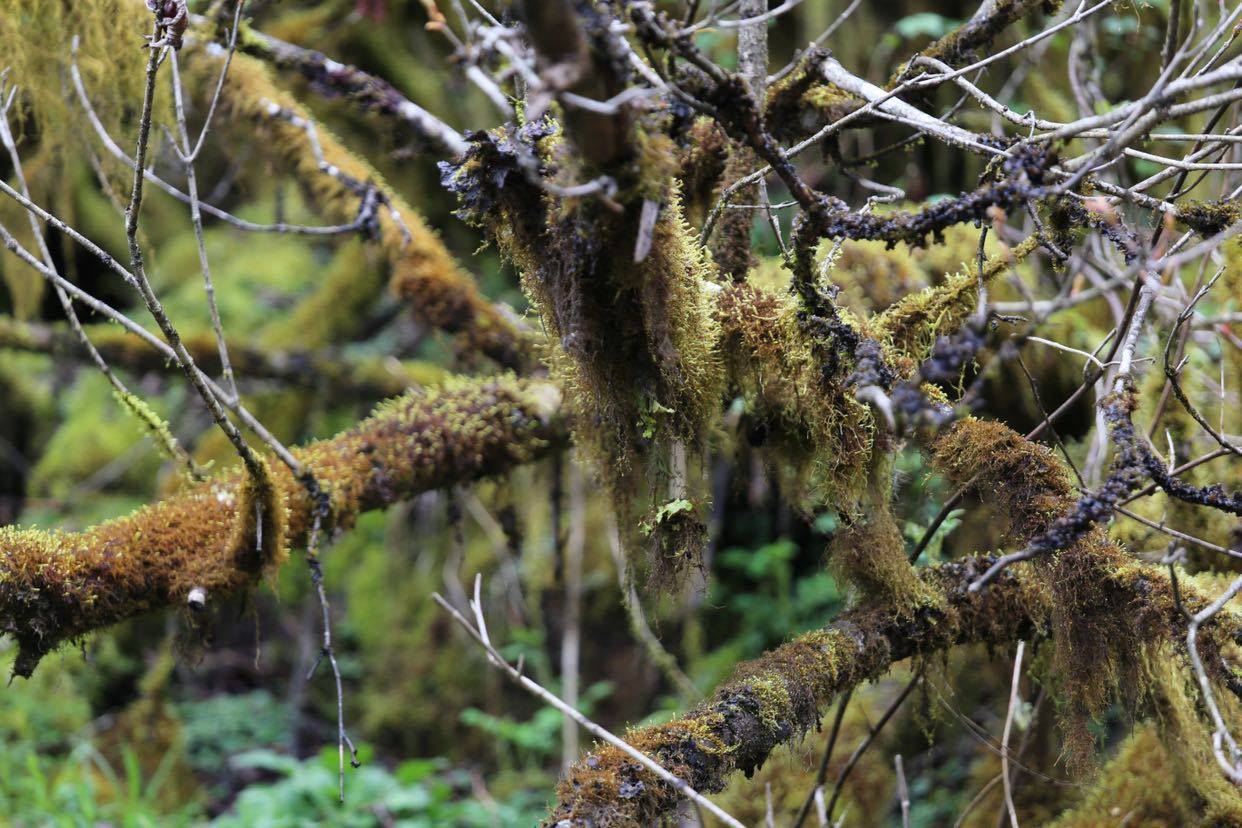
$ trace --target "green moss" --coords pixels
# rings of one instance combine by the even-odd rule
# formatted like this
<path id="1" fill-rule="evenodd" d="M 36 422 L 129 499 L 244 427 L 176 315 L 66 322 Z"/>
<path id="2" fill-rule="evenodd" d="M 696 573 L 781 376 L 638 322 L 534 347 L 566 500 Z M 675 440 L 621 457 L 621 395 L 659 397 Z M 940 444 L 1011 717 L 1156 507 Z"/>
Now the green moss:
<path id="1" fill-rule="evenodd" d="M 475 350 L 510 368 L 524 363 L 525 337 L 506 313 L 486 299 L 414 208 L 396 195 L 373 167 L 343 146 L 331 133 L 319 125 L 317 133 L 325 161 L 335 167 L 340 176 L 325 175 L 320 169 L 304 130 L 284 119 L 270 117 L 268 109 L 273 101 L 310 121 L 311 117 L 296 101 L 274 83 L 266 67 L 250 56 L 236 55 L 221 99 L 223 112 L 234 120 L 252 122 L 262 136 L 259 142 L 294 171 L 312 209 L 327 220 L 338 223 L 354 222 L 361 204 L 360 195 L 341 178 L 378 187 L 401 218 L 399 224 L 388 209 L 379 209 L 377 244 L 388 264 L 390 291 L 405 300 L 425 324 L 457 336 L 464 353 Z M 217 61 L 200 58 L 198 70 L 215 72 Z"/>
<path id="2" fill-rule="evenodd" d="M 1236 199 L 1205 202 L 1190 202 L 1178 207 L 1177 218 L 1201 236 L 1207 238 L 1222 232 L 1242 219 L 1242 205 Z"/>
<path id="3" fill-rule="evenodd" d="M 1103 769 L 1080 803 L 1051 823 L 1050 828 L 1103 828 L 1117 825 L 1120 819 L 1133 828 L 1164 828 L 1168 826 L 1193 824 L 1197 821 L 1194 800 L 1175 774 L 1166 771 L 1170 757 L 1157 729 L 1149 723 L 1139 724 Z M 1153 773 L 1153 768 L 1161 768 L 1163 772 Z"/>
<path id="4" fill-rule="evenodd" d="M 899 358 L 917 363 L 926 358 L 938 337 L 957 331 L 977 309 L 979 283 L 986 285 L 1030 254 L 1038 246 L 1038 239 L 1032 235 L 1011 250 L 1005 250 L 985 261 L 981 275 L 978 265 L 966 267 L 937 286 L 903 297 L 874 320 L 873 327 L 876 336 L 886 342 Z"/>
<path id="5" fill-rule="evenodd" d="M 866 484 L 868 467 L 871 460 L 874 423 L 870 408 L 857 400 L 843 382 L 823 383 L 822 361 L 798 320 L 798 307 L 792 296 L 760 290 L 748 284 L 728 285 L 717 298 L 717 311 L 723 335 L 721 345 L 731 383 L 745 402 L 747 416 L 753 423 L 754 441 L 775 460 L 773 468 L 787 474 L 787 482 L 796 502 L 808 507 L 811 502 L 834 504 L 851 511 Z"/>
<path id="6" fill-rule="evenodd" d="M 70 498 L 75 488 L 118 461 L 130 451 L 132 461 L 118 466 L 119 476 L 113 483 L 141 490 L 148 487 L 158 471 L 158 456 L 143 445 L 142 432 L 136 431 L 131 409 L 118 405 L 112 388 L 102 375 L 91 370 L 82 372 L 59 402 L 61 420 L 32 470 L 28 483 L 30 493 L 59 500 Z"/>

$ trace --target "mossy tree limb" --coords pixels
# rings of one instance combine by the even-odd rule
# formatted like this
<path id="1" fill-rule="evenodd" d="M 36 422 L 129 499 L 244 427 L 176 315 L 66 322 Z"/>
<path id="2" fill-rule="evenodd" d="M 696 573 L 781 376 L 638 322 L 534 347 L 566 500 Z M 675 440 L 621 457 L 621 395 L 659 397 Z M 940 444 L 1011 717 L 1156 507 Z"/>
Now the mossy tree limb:
<path id="1" fill-rule="evenodd" d="M 221 96 L 222 112 L 236 120 L 254 122 L 265 135 L 264 145 L 292 168 L 308 194 L 309 205 L 328 220 L 346 223 L 356 220 L 365 197 L 345 182 L 381 188 L 392 210 L 377 213 L 376 240 L 388 263 L 390 291 L 409 303 L 418 317 L 429 326 L 457 336 L 464 352 L 476 350 L 506 367 L 519 368 L 527 364 L 527 337 L 513 314 L 485 298 L 471 277 L 459 266 L 436 233 L 425 224 L 417 211 L 386 186 L 377 171 L 321 127 L 316 130 L 324 161 L 332 168 L 332 175 L 321 169 L 304 128 L 284 118 L 272 117 L 272 106 L 280 107 L 311 123 L 310 114 L 290 95 L 276 85 L 264 63 L 245 55 L 236 55 Z M 400 215 L 400 224 L 391 214 Z"/>
<path id="2" fill-rule="evenodd" d="M 0 629 L 17 640 L 20 650 L 14 672 L 29 677 L 42 655 L 66 641 L 148 611 L 185 606 L 191 589 L 199 588 L 212 600 L 244 590 L 285 559 L 287 546 L 303 543 L 311 522 L 312 502 L 305 489 L 285 467 L 273 465 L 260 483 L 234 473 L 205 482 L 127 516 L 78 532 L 0 527 Z M 503 378 L 481 381 L 457 381 L 436 392 L 408 395 L 383 403 L 368 419 L 332 438 L 303 447 L 295 454 L 331 497 L 333 525 L 347 528 L 361 512 L 381 508 L 421 492 L 501 472 L 537 456 L 564 441 L 559 392 L 551 384 Z"/>
<path id="3" fill-rule="evenodd" d="M 924 584 L 942 600 L 912 615 L 889 607 L 885 602 L 868 602 L 843 614 L 829 626 L 794 639 L 755 660 L 742 664 L 708 701 L 686 715 L 662 725 L 631 730 L 624 737 L 701 792 L 719 792 L 734 772 L 752 773 L 777 745 L 797 738 L 818 724 L 819 712 L 838 694 L 885 673 L 895 662 L 967 642 L 1005 643 L 1034 634 L 1046 623 L 1047 601 L 1030 579 L 1008 572 L 1003 584 L 982 594 L 965 591 L 971 575 L 987 567 L 990 558 L 980 556 L 924 570 Z M 679 796 L 619 752 L 605 746 L 588 754 L 569 771 L 558 787 L 559 802 L 546 824 L 553 826 L 650 825 L 677 807 Z"/>
<path id="4" fill-rule="evenodd" d="M 1029 570 L 1009 571 L 982 593 L 969 593 L 968 583 L 990 565 L 994 557 L 976 556 L 927 568 L 922 573 L 923 582 L 940 600 L 910 615 L 883 602 L 864 604 L 847 612 L 824 629 L 800 636 L 751 662 L 743 663 L 710 700 L 667 724 L 629 730 L 625 738 L 701 792 L 719 792 L 736 770 L 751 774 L 777 745 L 793 740 L 818 724 L 819 712 L 840 693 L 885 673 L 897 661 L 967 643 L 999 645 L 1045 633 L 1054 619 L 1049 595 Z M 651 777 L 618 751 L 605 747 L 591 752 L 566 773 L 558 789 L 558 804 L 546 824 L 553 826 L 647 825 L 677 808 L 678 792 Z M 1183 620 L 1165 573 L 1156 568 L 1137 564 L 1109 573 L 1101 588 L 1125 593 L 1142 627 L 1140 634 L 1156 638 L 1181 635 Z M 1242 622 L 1234 613 L 1221 613 L 1212 634 L 1218 642 L 1238 636 Z M 1206 605 L 1208 597 L 1182 584 L 1182 599 L 1187 607 Z"/>

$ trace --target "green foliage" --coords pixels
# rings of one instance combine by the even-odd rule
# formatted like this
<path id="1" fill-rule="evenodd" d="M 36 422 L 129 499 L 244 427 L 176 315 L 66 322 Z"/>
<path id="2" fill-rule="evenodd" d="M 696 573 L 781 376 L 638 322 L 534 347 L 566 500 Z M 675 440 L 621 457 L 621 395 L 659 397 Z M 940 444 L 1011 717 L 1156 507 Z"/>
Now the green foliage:
<path id="1" fill-rule="evenodd" d="M 70 827 L 109 824 L 131 828 L 188 825 L 198 813 L 198 804 L 192 801 L 170 810 L 164 792 L 177 757 L 172 751 L 155 764 L 154 772 L 144 775 L 136 746 L 125 741 L 118 748 L 119 757 L 110 758 L 101 753 L 92 739 L 91 707 L 81 691 L 90 686 L 88 666 L 73 658 L 74 664 L 50 665 L 30 680 L 34 685 L 0 693 L 0 790 L 0 810 L 6 825 Z M 7 653 L 0 657 L 0 665 L 8 673 L 13 659 Z"/>
<path id="2" fill-rule="evenodd" d="M 177 708 L 186 742 L 187 759 L 194 769 L 215 773 L 233 756 L 256 748 L 283 746 L 288 740 L 292 723 L 288 706 L 277 701 L 264 689 L 243 694 L 212 696 L 198 701 L 181 703 Z"/>
<path id="3" fill-rule="evenodd" d="M 536 823 L 545 809 L 542 799 L 526 793 L 501 802 L 470 798 L 473 790 L 468 772 L 461 770 L 446 770 L 442 761 L 423 759 L 404 761 L 391 771 L 378 764 L 368 763 L 349 774 L 349 794 L 343 805 L 338 802 L 337 754 L 334 748 L 324 750 L 318 757 L 300 761 L 271 751 L 253 751 L 233 759 L 234 767 L 263 771 L 278 777 L 273 783 L 250 786 L 238 798 L 230 812 L 211 823 L 219 828 L 296 828 L 307 825 L 329 824 L 346 828 L 371 828 L 382 815 L 383 823 L 412 828 L 433 828 L 450 825 L 466 828 L 499 825 L 524 825 Z"/>
<path id="4" fill-rule="evenodd" d="M 837 582 L 824 570 L 795 577 L 795 562 L 799 547 L 786 538 L 751 549 L 730 548 L 720 551 L 717 560 L 723 574 L 713 582 L 709 598 L 710 605 L 720 607 L 729 620 L 717 623 L 731 625 L 736 632 L 707 658 L 707 663 L 712 671 L 754 655 L 792 635 L 819 626 L 843 601 Z"/>
<path id="5" fill-rule="evenodd" d="M 514 749 L 513 762 L 505 761 L 506 765 L 536 769 L 558 755 L 560 750 L 560 737 L 564 716 L 551 707 L 541 707 L 528 719 L 523 721 L 508 715 L 494 715 L 470 706 L 461 712 L 460 719 L 463 724 L 481 731 L 497 741 L 500 745 Z M 598 682 L 586 689 L 579 698 L 578 710 L 589 717 L 594 707 L 612 694 L 614 687 L 610 682 Z M 508 750 L 502 750 L 502 756 L 510 755 Z"/>

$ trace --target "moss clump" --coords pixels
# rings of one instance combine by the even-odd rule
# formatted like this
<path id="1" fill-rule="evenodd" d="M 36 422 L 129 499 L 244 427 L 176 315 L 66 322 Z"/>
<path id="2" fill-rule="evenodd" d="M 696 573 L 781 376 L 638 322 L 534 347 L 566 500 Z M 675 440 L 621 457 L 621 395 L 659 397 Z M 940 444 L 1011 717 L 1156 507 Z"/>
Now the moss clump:
<path id="1" fill-rule="evenodd" d="M 965 267 L 936 286 L 900 299 L 873 321 L 874 334 L 887 344 L 899 358 L 919 362 L 926 358 L 938 337 L 957 331 L 977 309 L 980 280 L 985 286 L 1036 249 L 1039 240 L 1033 235 L 1011 250 L 1006 249 L 986 260 L 981 272 L 977 265 Z"/>
<path id="2" fill-rule="evenodd" d="M 848 306 L 862 315 L 883 312 L 904 297 L 927 287 L 928 283 L 914 256 L 907 247 L 887 248 L 882 242 L 859 242 L 847 240 L 842 243 L 839 255 L 832 267 L 831 275 L 834 282 L 843 286 L 843 296 Z"/>
<path id="3" fill-rule="evenodd" d="M 745 279 L 747 274 L 758 262 L 752 248 L 752 232 L 756 212 L 750 209 L 726 207 L 718 218 L 714 231 L 709 241 L 713 259 L 723 277 L 736 282 Z M 722 197 L 725 190 L 760 166 L 757 155 L 749 148 L 733 143 L 727 149 L 725 164 L 713 203 Z M 758 185 L 751 185 L 734 192 L 730 197 L 730 203 L 736 205 L 756 204 L 759 200 Z"/>
<path id="4" fill-rule="evenodd" d="M 701 513 L 702 509 L 694 502 L 685 498 L 676 498 L 652 509 L 652 515 L 640 524 L 640 532 L 648 538 L 649 557 L 656 581 L 662 586 L 671 587 L 678 583 L 679 577 L 691 568 L 701 567 L 703 554 L 708 538 L 706 525 Z"/>
<path id="5" fill-rule="evenodd" d="M 560 169 L 563 146 L 554 126 L 545 121 L 477 136 L 474 147 L 460 163 L 444 166 L 444 181 L 464 205 L 458 215 L 484 228 L 515 266 L 551 340 L 548 359 L 576 413 L 581 442 L 620 493 L 634 492 L 647 472 L 656 481 L 666 473 L 674 445 L 691 450 L 701 443 L 718 411 L 723 387 L 723 369 L 717 350 L 718 328 L 707 286 L 715 277 L 714 268 L 686 225 L 674 177 L 677 155 L 669 139 L 636 137 L 637 158 L 617 173 L 627 188 L 617 198 L 626 205 L 620 216 L 596 200 L 552 199 L 524 180 L 523 157 L 539 157 L 548 176 L 575 174 L 573 169 Z M 651 242 L 639 250 L 640 235 Z"/>
<path id="6" fill-rule="evenodd" d="M 718 194 L 718 186 L 730 153 L 728 139 L 721 127 L 712 119 L 705 117 L 697 118 L 687 131 L 680 152 L 678 176 L 687 220 L 694 226 L 701 225 L 712 207 Z"/>
<path id="7" fill-rule="evenodd" d="M 1242 219 L 1242 208 L 1237 199 L 1229 200 L 1192 202 L 1178 207 L 1177 218 L 1201 236 L 1207 238 L 1222 232 Z"/>
<path id="8" fill-rule="evenodd" d="M 1141 669 L 1146 654 L 1164 642 L 1182 639 L 1185 621 L 1166 575 L 1136 562 L 1108 538 L 1102 527 L 1096 525 L 1059 550 L 1038 557 L 1033 565 L 1052 593 L 1051 626 L 1055 645 L 1052 670 L 1065 692 L 1062 724 L 1066 732 L 1066 748 L 1072 760 L 1084 767 L 1094 741 L 1087 725 L 1124 686 L 1124 700 L 1133 705 L 1151 684 Z M 1003 424 L 966 419 L 954 426 L 933 446 L 933 465 L 955 484 L 986 493 L 994 515 L 1003 522 L 1012 542 L 1024 544 L 1076 507 L 1067 472 L 1049 449 L 1029 442 Z M 1206 600 L 1188 588 L 1181 598 L 1191 612 Z M 1226 639 L 1221 628 L 1204 638 L 1218 642 Z M 1222 625 L 1236 625 L 1236 618 L 1223 619 Z"/>
<path id="9" fill-rule="evenodd" d="M 906 557 L 904 537 L 887 507 L 882 505 L 862 520 L 841 528 L 833 536 L 830 547 L 829 559 L 834 572 L 859 588 L 865 598 L 884 601 L 899 610 L 912 611 L 921 603 L 932 598 Z"/>
<path id="10" fill-rule="evenodd" d="M 856 109 L 863 101 L 824 81 L 818 68 L 829 53 L 820 47 L 811 47 L 800 59 L 795 69 L 768 89 L 763 113 L 764 121 L 776 139 L 783 142 L 792 142 L 807 136 L 824 124 L 837 120 Z"/>
<path id="11" fill-rule="evenodd" d="M 1103 828 L 1116 825 L 1122 820 L 1135 828 L 1165 828 L 1169 826 L 1194 824 L 1197 820 L 1194 801 L 1176 775 L 1165 771 L 1153 773 L 1153 768 L 1167 769 L 1170 757 L 1158 731 L 1150 722 L 1138 725 L 1103 769 L 1081 802 L 1050 824 L 1050 828 Z"/>
<path id="12" fill-rule="evenodd" d="M 799 309 L 793 297 L 765 291 L 745 283 L 726 287 L 718 298 L 718 315 L 722 331 L 721 347 L 735 391 L 745 400 L 751 442 L 773 456 L 775 469 L 788 470 L 790 487 L 797 500 L 852 504 L 865 486 L 871 457 L 874 423 L 870 408 L 857 400 L 842 380 L 824 381 L 823 363 L 799 321 Z"/>

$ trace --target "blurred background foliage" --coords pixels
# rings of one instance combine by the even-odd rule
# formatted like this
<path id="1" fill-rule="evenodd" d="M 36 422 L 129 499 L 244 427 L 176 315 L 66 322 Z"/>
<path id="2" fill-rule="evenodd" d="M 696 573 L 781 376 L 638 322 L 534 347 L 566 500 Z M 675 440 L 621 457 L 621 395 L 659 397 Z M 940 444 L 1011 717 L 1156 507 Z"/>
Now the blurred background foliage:
<path id="1" fill-rule="evenodd" d="M 325 566 L 345 687 L 346 720 L 365 761 L 347 776 L 346 804 L 336 804 L 335 695 L 327 674 L 305 677 L 318 649 L 319 613 L 305 569 L 291 562 L 276 580 L 213 618 L 206 642 L 188 637 L 183 618 L 135 620 L 46 659 L 34 676 L 0 692 L 0 817 L 15 825 L 399 825 L 526 826 L 544 814 L 561 761 L 561 718 L 514 690 L 463 640 L 429 598 L 434 591 L 463 594 L 482 573 L 495 637 L 545 685 L 556 691 L 563 612 L 566 486 L 586 486 L 582 672 L 584 709 L 608 727 L 668 717 L 688 705 L 630 632 L 608 543 L 608 508 L 562 457 L 515 470 L 503 481 L 435 493 L 362 519 L 328 547 Z M 774 475 L 739 440 L 727 441 L 714 474 L 713 537 L 705 569 L 677 596 L 642 595 L 651 625 L 700 692 L 707 691 L 739 662 L 829 618 L 848 599 L 823 564 L 836 516 L 795 512 Z M 229 338 L 271 350 L 332 348 L 334 355 L 430 386 L 448 369 L 469 371 L 446 342 L 419 328 L 386 289 L 379 259 L 361 240 L 248 235 L 209 225 L 205 237 Z M 0 521 L 76 529 L 128 511 L 175 486 L 176 473 L 94 370 L 62 355 L 0 348 Z M 102 152 L 63 91 L 70 35 L 81 34 L 84 73 L 105 122 L 126 137 L 140 80 L 139 13 L 131 44 L 100 43 L 96 15 L 131 14 L 134 4 L 9 0 L 0 11 L 0 63 L 34 99 L 65 104 L 29 114 L 21 146 L 35 197 L 117 256 L 125 250 L 117 199 L 124 168 Z M 946 658 L 855 771 L 846 791 L 847 825 L 887 825 L 896 815 L 890 756 L 905 753 L 916 826 L 948 825 L 995 773 L 1000 762 L 977 731 L 999 733 L 1009 665 L 968 649 Z M 460 130 L 495 122 L 489 103 L 449 64 L 444 40 L 427 31 L 424 5 L 396 0 L 251 0 L 245 9 L 258 29 L 373 72 Z M 322 121 L 416 207 L 492 298 L 525 309 L 516 276 L 453 214 L 455 199 L 441 189 L 433 157 L 403 143 L 391 123 L 281 78 Z M 312 206 L 244 124 L 220 124 L 200 166 L 207 199 L 253 221 L 318 222 Z M 970 16 L 974 2 L 864 2 L 832 47 L 841 62 L 880 83 L 890 66 Z M 380 397 L 304 377 L 298 382 L 244 381 L 246 400 L 273 432 L 290 444 L 327 436 L 358 420 Z M 154 287 L 183 331 L 208 330 L 188 211 L 152 191 L 142 226 Z M 973 256 L 976 234 L 968 229 L 940 249 L 880 256 L 881 245 L 850 244 L 840 266 L 856 276 L 847 301 L 874 310 L 886 300 L 867 291 L 899 272 L 914 287 L 934 283 Z M 753 780 L 737 780 L 720 801 L 748 825 L 763 819 L 765 784 L 775 802 L 792 810 L 806 794 L 827 733 L 778 752 Z M 1131 78 L 1142 90 L 1149 56 L 1158 52 L 1163 2 L 1152 2 L 1103 19 L 1106 95 L 1120 101 Z M 134 388 L 184 437 L 201 463 L 229 464 L 232 452 L 175 375 L 155 370 L 131 373 Z M 900 185 L 915 200 L 958 191 L 978 173 L 967 155 L 919 142 L 883 161 L 874 178 Z M 61 311 L 37 275 L 6 253 L 0 256 L 0 319 L 5 325 L 61 325 Z M 948 493 L 913 450 L 900 455 L 897 512 L 913 546 Z M 832 773 L 910 677 L 899 671 L 859 691 L 845 719 Z M 847 3 L 805 2 L 772 28 L 774 66 L 827 26 Z M 51 236 L 54 256 L 76 282 L 124 309 L 134 301 L 97 263 Z M 1018 85 L 1018 97 L 1053 118 L 1071 109 L 1065 80 L 1033 71 Z M 922 559 L 988 547 L 988 527 L 959 522 L 954 512 Z M 1069 784 L 1016 792 L 1027 814 L 1053 815 L 1078 794 Z M 1031 730 L 1026 761 L 1054 776 L 1058 750 L 1047 726 Z M 1041 418 L 1029 395 L 988 393 L 1016 429 Z M 841 152 L 864 156 L 901 134 L 885 127 L 847 134 Z M 1077 383 L 1076 370 L 1050 359 L 1035 370 L 1048 398 Z M 730 35 L 705 31 L 699 43 L 728 66 L 736 47 Z M 827 191 L 850 192 L 826 159 L 810 179 Z M 754 245 L 775 271 L 775 239 L 757 222 Z M 1046 66 L 1063 67 L 1069 36 L 1056 36 Z M 1086 409 L 1061 429 L 1071 441 L 1091 424 Z M 3 201 L 0 217 L 10 228 L 26 227 L 14 204 Z M 1066 342 L 1094 310 L 1090 305 L 1064 324 Z M 995 824 L 998 791 L 977 811 Z M 986 130 L 988 115 L 972 110 L 962 120 Z M 962 673 L 995 674 L 992 681 L 953 682 Z M 988 382 L 1014 386 L 1012 365 Z M 1033 29 L 1030 21 L 1004 36 L 1012 41 Z"/>

